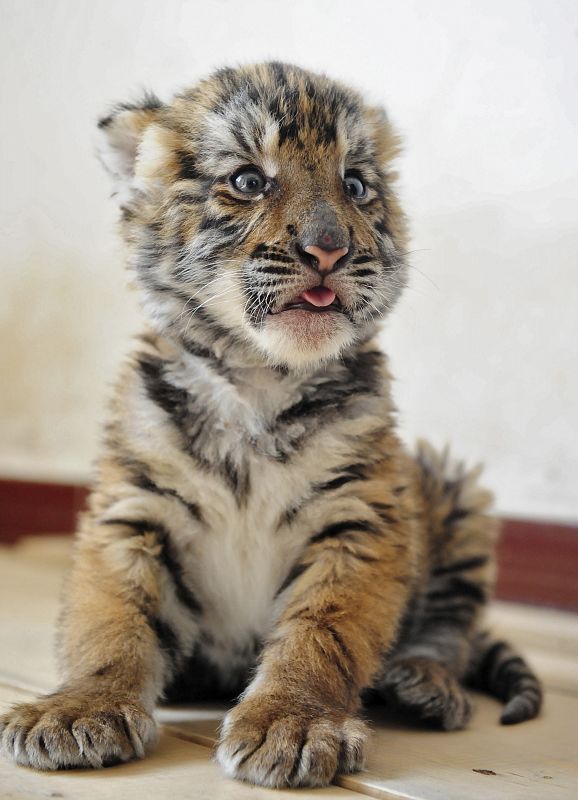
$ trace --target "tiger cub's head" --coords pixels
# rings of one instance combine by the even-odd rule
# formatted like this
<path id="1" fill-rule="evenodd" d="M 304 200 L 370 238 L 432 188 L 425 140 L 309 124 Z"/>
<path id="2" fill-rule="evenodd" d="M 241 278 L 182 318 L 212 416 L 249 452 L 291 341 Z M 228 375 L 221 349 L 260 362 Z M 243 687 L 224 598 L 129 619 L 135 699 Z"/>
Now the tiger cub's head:
<path id="1" fill-rule="evenodd" d="M 221 70 L 166 104 L 147 94 L 140 103 L 118 105 L 100 123 L 100 157 L 113 178 L 122 214 L 123 235 L 129 247 L 129 261 L 144 292 L 144 303 L 158 327 L 191 342 L 225 353 L 236 349 L 288 368 L 307 368 L 340 354 L 347 347 L 368 336 L 395 301 L 405 280 L 405 223 L 391 186 L 390 163 L 400 146 L 383 111 L 365 104 L 357 93 L 325 77 L 279 62 Z"/>

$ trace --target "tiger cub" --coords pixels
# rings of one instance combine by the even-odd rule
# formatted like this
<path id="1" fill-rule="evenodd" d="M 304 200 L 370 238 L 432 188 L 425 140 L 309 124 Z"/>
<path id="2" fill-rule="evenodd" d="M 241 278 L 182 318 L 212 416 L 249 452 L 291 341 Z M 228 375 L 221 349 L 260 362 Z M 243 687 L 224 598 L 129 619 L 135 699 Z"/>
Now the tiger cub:
<path id="1" fill-rule="evenodd" d="M 158 736 L 152 713 L 157 701 L 241 696 L 223 723 L 216 757 L 228 775 L 268 787 L 326 786 L 336 774 L 362 769 L 367 735 L 359 698 L 369 694 L 445 730 L 462 728 L 471 713 L 464 683 L 492 692 L 506 703 L 500 721 L 513 724 L 538 714 L 541 687 L 521 657 L 481 631 L 479 619 L 494 583 L 496 523 L 487 515 L 490 495 L 476 485 L 477 476 L 423 445 L 410 456 L 396 434 L 387 363 L 375 337 L 406 282 L 406 223 L 395 193 L 391 163 L 401 147 L 386 115 L 344 85 L 290 65 L 268 63 L 219 71 L 165 105 L 152 95 L 117 107 L 100 122 L 100 158 L 110 174 L 122 216 L 122 233 L 148 325 L 118 381 L 88 511 L 82 520 L 59 632 L 63 683 L 56 693 L 13 709 L 0 722 L 2 749 L 19 763 L 42 769 L 104 766 L 146 755 Z"/>

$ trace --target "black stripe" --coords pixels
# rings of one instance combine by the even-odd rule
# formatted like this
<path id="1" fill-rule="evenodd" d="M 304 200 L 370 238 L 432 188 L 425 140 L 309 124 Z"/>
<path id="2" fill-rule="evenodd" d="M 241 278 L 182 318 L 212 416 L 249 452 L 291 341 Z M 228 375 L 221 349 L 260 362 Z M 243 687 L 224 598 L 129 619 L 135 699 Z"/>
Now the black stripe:
<path id="1" fill-rule="evenodd" d="M 510 697 L 515 694 L 522 693 L 536 685 L 536 680 L 525 663 L 517 667 L 513 665 L 494 679 L 492 682 L 497 691 L 506 696 Z M 530 681 L 530 685 L 524 686 Z"/>
<path id="2" fill-rule="evenodd" d="M 280 587 L 277 591 L 275 597 L 277 597 L 281 594 L 296 580 L 309 568 L 309 565 L 301 564 L 296 564 L 290 571 L 286 578 L 283 582 Z"/>
<path id="3" fill-rule="evenodd" d="M 352 474 L 346 474 L 321 484 L 316 484 L 314 488 L 317 491 L 329 491 L 337 489 L 350 482 L 358 480 L 362 480 L 362 478 Z"/>
<path id="4" fill-rule="evenodd" d="M 378 351 L 366 351 L 342 358 L 343 374 L 315 388 L 315 393 L 304 397 L 293 405 L 281 412 L 278 418 L 278 422 L 290 422 L 303 417 L 318 415 L 325 420 L 329 419 L 331 412 L 340 411 L 345 407 L 351 398 L 358 398 L 360 394 L 377 392 L 383 387 L 379 372 L 379 368 L 383 360 L 383 354 Z"/>
<path id="5" fill-rule="evenodd" d="M 209 362 L 209 366 L 213 369 L 220 375 L 230 381 L 230 370 L 220 357 L 212 350 L 208 346 L 204 346 L 194 341 L 191 341 L 184 338 L 179 338 L 179 342 L 187 352 L 196 358 L 202 359 Z"/>
<path id="6" fill-rule="evenodd" d="M 187 509 L 191 516 L 197 521 L 202 522 L 203 518 L 200 510 L 197 504 L 187 501 L 174 489 L 159 487 L 143 470 L 132 476 L 134 485 L 143 490 L 163 496 L 169 496 L 177 500 Z"/>
<path id="7" fill-rule="evenodd" d="M 464 559 L 450 564 L 437 567 L 432 571 L 432 575 L 438 577 L 444 575 L 468 570 L 484 566 L 489 562 L 489 556 L 475 556 L 468 559 Z"/>
<path id="8" fill-rule="evenodd" d="M 531 685 L 523 686 L 516 686 L 517 693 L 522 694 L 527 697 L 533 695 L 540 699 L 542 694 L 539 682 L 533 675 L 526 675 L 523 680 L 532 681 Z"/>
<path id="9" fill-rule="evenodd" d="M 181 654 L 177 635 L 171 626 L 155 615 L 148 614 L 146 618 L 149 626 L 155 634 L 160 648 L 165 651 L 170 658 L 171 662 L 177 661 Z"/>
<path id="10" fill-rule="evenodd" d="M 491 678 L 492 687 L 502 696 L 508 696 L 510 687 L 515 686 L 516 682 L 522 678 L 534 677 L 526 664 L 521 657 L 517 655 L 513 655 L 498 664 Z"/>
<path id="11" fill-rule="evenodd" d="M 347 483 L 358 480 L 362 480 L 366 479 L 365 472 L 367 465 L 363 463 L 354 463 L 332 471 L 342 473 L 337 477 L 326 482 L 314 486 L 315 491 L 330 491 L 339 488 Z"/>
<path id="12" fill-rule="evenodd" d="M 148 520 L 135 520 L 120 518 L 103 520 L 100 524 L 107 525 L 121 525 L 131 528 L 139 534 L 153 533 L 162 547 L 160 558 L 161 562 L 170 574 L 173 581 L 177 597 L 181 603 L 192 611 L 199 614 L 202 610 L 202 606 L 190 588 L 184 582 L 183 569 L 176 553 L 168 530 L 161 524 Z"/>
<path id="13" fill-rule="evenodd" d="M 314 415 L 327 409 L 327 401 L 322 398 L 317 398 L 303 398 L 292 406 L 284 410 L 278 417 L 279 422 L 283 423 L 290 422 L 301 417 L 310 416 Z M 332 406 L 334 409 L 337 404 L 337 398 L 334 398 Z"/>
<path id="14" fill-rule="evenodd" d="M 155 111 L 160 109 L 164 106 L 159 99 L 150 90 L 145 90 L 141 100 L 134 103 L 119 103 L 115 105 L 110 114 L 98 121 L 98 128 L 106 128 L 113 122 L 117 115 L 125 111 Z"/>
<path id="15" fill-rule="evenodd" d="M 355 531 L 373 533 L 379 533 L 373 524 L 365 520 L 345 520 L 328 525 L 315 535 L 309 540 L 310 544 L 318 543 L 329 538 L 338 538 L 341 534 Z"/>
<path id="16" fill-rule="evenodd" d="M 431 612 L 431 615 L 424 615 L 423 620 L 420 626 L 420 636 L 422 632 L 430 632 L 437 637 L 439 634 L 441 626 L 451 629 L 452 636 L 456 634 L 460 636 L 464 635 L 464 627 L 469 627 L 472 615 L 469 615 L 464 618 L 452 614 L 436 613 Z"/>
<path id="17" fill-rule="evenodd" d="M 181 340 L 183 345 L 187 351 L 187 352 L 196 357 L 210 360 L 219 361 L 218 357 L 210 350 L 196 343 L 190 342 L 185 340 Z"/>
<path id="18" fill-rule="evenodd" d="M 277 276 L 281 275 L 286 276 L 293 276 L 297 273 L 295 269 L 291 269 L 287 267 L 270 264 L 266 264 L 268 265 L 263 265 L 256 268 L 256 271 L 261 274 L 268 274 Z"/>
<path id="19" fill-rule="evenodd" d="M 382 520 L 387 523 L 393 525 L 399 523 L 399 519 L 390 513 L 388 513 L 396 507 L 391 504 L 387 504 L 375 502 L 370 505 L 377 513 Z"/>
<path id="20" fill-rule="evenodd" d="M 171 294 L 174 296 L 178 296 L 178 293 L 172 288 L 168 286 L 156 281 L 152 279 L 147 275 L 145 279 L 145 283 L 146 287 L 156 292 L 163 294 Z M 141 264 L 139 264 L 137 268 L 140 268 Z M 148 265 L 144 265 L 146 267 Z"/>
<path id="21" fill-rule="evenodd" d="M 347 661 L 350 668 L 356 663 L 352 653 L 344 641 L 340 633 L 332 626 L 328 625 L 326 629 L 329 633 L 340 650 L 345 660 Z"/>
<path id="22" fill-rule="evenodd" d="M 269 252 L 264 252 L 257 255 L 256 258 L 259 260 L 264 260 L 296 265 L 295 259 L 289 256 L 278 251 L 272 250 L 267 251 Z M 298 271 L 294 270 L 289 274 L 294 274 Z M 265 269 L 267 267 L 263 266 L 261 269 Z"/>
<path id="23" fill-rule="evenodd" d="M 161 556 L 163 564 L 171 576 L 175 587 L 176 594 L 180 602 L 191 611 L 197 613 L 202 613 L 202 606 L 195 594 L 184 582 L 183 568 L 169 536 L 168 531 L 165 531 L 165 539 L 162 550 Z"/>
<path id="24" fill-rule="evenodd" d="M 238 504 L 242 504 L 246 499 L 250 491 L 250 476 L 246 467 L 241 467 L 235 464 L 229 455 L 227 455 L 222 465 L 223 474 L 226 480 L 234 494 Z"/>
<path id="25" fill-rule="evenodd" d="M 387 236 L 391 238 L 391 232 L 388 226 L 386 219 L 378 219 L 374 224 L 374 229 L 379 233 Z"/>
<path id="26" fill-rule="evenodd" d="M 491 684 L 490 681 L 491 674 L 494 668 L 495 664 L 499 659 L 502 652 L 510 650 L 509 646 L 503 641 L 497 641 L 485 652 L 481 661 L 477 669 L 477 676 L 480 681 L 482 688 L 489 689 Z"/>
<path id="27" fill-rule="evenodd" d="M 283 423 L 291 422 L 299 418 L 321 414 L 326 418 L 329 411 L 333 411 L 337 409 L 341 409 L 354 392 L 353 386 L 344 384 L 335 385 L 328 384 L 318 389 L 316 395 L 303 398 L 293 405 L 286 409 L 279 415 L 278 420 Z"/>
<path id="28" fill-rule="evenodd" d="M 205 432 L 207 423 L 210 418 L 210 409 L 194 404 L 195 398 L 190 392 L 175 386 L 166 379 L 163 372 L 164 364 L 163 360 L 140 353 L 138 363 L 146 391 L 150 399 L 164 411 L 179 430 L 183 438 L 183 445 L 189 453 L 195 457 L 200 467 L 212 469 L 227 482 L 239 503 L 244 501 L 250 489 L 250 479 L 248 470 L 234 463 L 229 456 L 221 463 L 209 464 L 204 455 L 195 445 L 199 436 Z"/>
<path id="29" fill-rule="evenodd" d="M 198 437 L 204 431 L 210 414 L 210 410 L 194 404 L 195 398 L 190 392 L 175 386 L 166 379 L 164 375 L 165 362 L 160 359 L 141 353 L 138 358 L 138 364 L 145 389 L 150 400 L 162 409 L 179 431 L 182 437 L 182 445 L 185 450 L 196 458 L 200 467 L 208 466 L 201 452 L 196 451 L 195 444 Z"/>
<path id="30" fill-rule="evenodd" d="M 443 521 L 443 525 L 450 526 L 470 515 L 471 513 L 470 511 L 465 509 L 455 508 L 445 517 Z"/>
<path id="31" fill-rule="evenodd" d="M 176 153 L 179 166 L 179 177 L 184 180 L 197 180 L 202 177 L 197 168 L 194 155 L 188 151 L 181 150 Z"/>
<path id="32" fill-rule="evenodd" d="M 286 140 L 298 141 L 299 131 L 300 129 L 295 118 L 288 117 L 288 122 L 279 125 L 278 146 L 280 148 Z M 278 113 L 276 115 L 279 119 L 283 119 L 287 115 Z M 273 108 L 273 112 L 277 109 Z"/>
<path id="33" fill-rule="evenodd" d="M 423 627 L 430 627 L 437 628 L 441 625 L 459 628 L 470 624 L 475 616 L 475 605 L 464 603 L 445 606 L 438 610 L 434 609 L 428 610 L 424 616 Z"/>
<path id="34" fill-rule="evenodd" d="M 328 625 L 323 627 L 330 635 L 340 654 L 345 665 L 338 659 L 331 659 L 333 664 L 336 666 L 348 686 L 351 685 L 353 669 L 355 665 L 355 660 L 351 652 L 343 640 L 340 634 L 332 626 Z"/>
<path id="35" fill-rule="evenodd" d="M 158 534 L 160 530 L 164 530 L 163 526 L 160 526 L 158 523 L 146 520 L 134 520 L 122 518 L 112 518 L 100 521 L 100 524 L 107 526 L 124 526 L 133 529 L 137 534 L 142 535 L 149 532 Z"/>
<path id="36" fill-rule="evenodd" d="M 176 205 L 193 206 L 206 202 L 206 195 L 202 192 L 195 193 L 191 192 L 180 191 L 174 195 L 174 200 Z"/>
<path id="37" fill-rule="evenodd" d="M 360 561 L 367 563 L 376 563 L 382 560 L 378 557 L 369 555 L 368 554 L 352 553 L 353 557 Z M 396 580 L 398 579 L 393 579 Z"/>
<path id="38" fill-rule="evenodd" d="M 383 362 L 383 352 L 376 350 L 369 350 L 356 353 L 355 355 L 343 357 L 343 362 L 347 369 L 353 381 L 353 385 L 349 384 L 349 391 L 364 391 L 373 392 L 378 390 L 381 386 L 381 379 L 379 368 Z"/>
<path id="39" fill-rule="evenodd" d="M 164 362 L 160 359 L 140 353 L 138 359 L 138 364 L 147 393 L 151 400 L 170 416 L 178 427 L 182 428 L 185 421 L 189 415 L 188 406 L 193 397 L 185 390 L 178 388 L 166 380 L 163 373 Z"/>
<path id="40" fill-rule="evenodd" d="M 251 146 L 249 142 L 245 136 L 243 131 L 239 127 L 235 126 L 231 130 L 240 148 L 250 155 L 252 150 Z"/>
<path id="41" fill-rule="evenodd" d="M 486 601 L 486 591 L 478 585 L 459 577 L 453 577 L 445 589 L 440 589 L 428 591 L 427 596 L 429 600 L 440 600 L 458 597 L 467 597 L 477 602 L 482 603 Z"/>
<path id="42" fill-rule="evenodd" d="M 233 218 L 227 215 L 220 217 L 205 217 L 201 222 L 199 226 L 199 231 L 213 230 L 217 230 L 225 237 L 231 237 L 239 234 L 242 229 L 242 223 L 225 224 Z M 220 253 L 223 247 L 224 243 L 220 241 L 218 245 L 213 248 L 212 253 L 213 258 Z"/>
<path id="43" fill-rule="evenodd" d="M 526 702 L 526 706 L 531 710 L 533 717 L 537 714 L 542 704 L 543 694 L 539 684 L 537 682 L 535 686 L 524 688 L 518 691 L 514 690 L 511 697 L 507 698 L 507 700 L 519 698 Z"/>
<path id="44" fill-rule="evenodd" d="M 221 229 L 221 226 L 225 226 L 222 230 L 226 230 L 227 224 L 234 218 L 229 215 L 224 215 L 219 217 L 204 217 L 201 221 L 199 227 L 200 231 L 216 229 Z"/>

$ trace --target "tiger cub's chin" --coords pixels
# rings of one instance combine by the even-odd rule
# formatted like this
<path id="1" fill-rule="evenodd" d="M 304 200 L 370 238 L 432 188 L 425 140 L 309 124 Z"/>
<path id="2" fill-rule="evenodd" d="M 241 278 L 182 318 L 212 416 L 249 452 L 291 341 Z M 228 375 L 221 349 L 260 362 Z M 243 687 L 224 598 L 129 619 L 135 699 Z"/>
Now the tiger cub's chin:
<path id="1" fill-rule="evenodd" d="M 268 316 L 262 328 L 253 334 L 255 341 L 262 351 L 272 360 L 297 369 L 307 367 L 336 357 L 355 339 L 354 328 L 341 311 L 333 310 L 319 313 L 301 309 L 287 309 L 277 314 Z"/>

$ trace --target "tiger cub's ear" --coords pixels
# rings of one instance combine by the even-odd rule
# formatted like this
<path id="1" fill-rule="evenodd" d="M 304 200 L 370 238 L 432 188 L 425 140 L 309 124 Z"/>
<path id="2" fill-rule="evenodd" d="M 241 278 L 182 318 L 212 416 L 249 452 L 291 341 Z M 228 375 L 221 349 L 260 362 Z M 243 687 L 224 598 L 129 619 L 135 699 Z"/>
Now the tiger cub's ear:
<path id="1" fill-rule="evenodd" d="M 132 103 L 122 103 L 115 106 L 109 114 L 99 120 L 98 125 L 97 154 L 101 162 L 113 179 L 114 193 L 121 205 L 130 199 L 134 188 L 135 167 L 139 145 L 142 139 L 145 129 L 154 122 L 163 106 L 161 102 L 154 94 L 146 92 L 140 101 Z"/>

